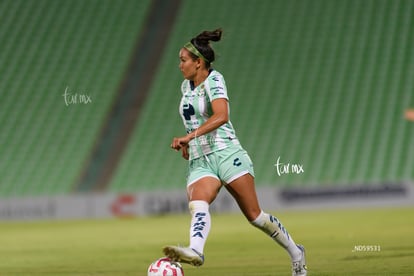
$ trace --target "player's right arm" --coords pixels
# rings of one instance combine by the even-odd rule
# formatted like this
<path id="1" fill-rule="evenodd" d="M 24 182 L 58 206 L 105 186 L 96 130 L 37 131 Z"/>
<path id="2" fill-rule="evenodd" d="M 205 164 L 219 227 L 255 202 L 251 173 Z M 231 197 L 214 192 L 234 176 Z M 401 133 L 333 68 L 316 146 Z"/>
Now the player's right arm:
<path id="1" fill-rule="evenodd" d="M 180 137 L 174 137 L 170 147 L 177 151 L 184 147 L 189 145 L 187 144 L 193 139 L 206 134 L 218 128 L 229 120 L 228 113 L 228 104 L 227 99 L 221 98 L 215 100 L 211 102 L 212 108 L 213 113 L 211 117 L 206 120 L 199 128 L 191 132 L 184 136 Z"/>
<path id="2" fill-rule="evenodd" d="M 190 146 L 186 145 L 181 148 L 182 152 L 182 156 L 185 160 L 189 160 L 189 156 L 188 147 Z"/>

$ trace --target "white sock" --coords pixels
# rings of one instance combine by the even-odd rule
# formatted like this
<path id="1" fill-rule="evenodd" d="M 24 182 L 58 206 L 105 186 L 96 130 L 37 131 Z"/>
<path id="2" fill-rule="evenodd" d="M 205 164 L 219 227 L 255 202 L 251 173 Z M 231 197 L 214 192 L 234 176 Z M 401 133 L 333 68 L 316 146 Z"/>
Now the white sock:
<path id="1" fill-rule="evenodd" d="M 251 224 L 260 229 L 271 237 L 275 241 L 280 245 L 287 250 L 292 260 L 292 261 L 296 261 L 300 260 L 301 256 L 301 252 L 287 231 L 281 223 L 277 218 L 269 214 L 265 213 L 262 210 L 260 214 L 254 221 L 251 221 Z"/>
<path id="2" fill-rule="evenodd" d="M 207 202 L 199 200 L 189 201 L 189 209 L 192 217 L 191 221 L 190 232 L 190 248 L 194 249 L 202 254 L 204 250 L 204 246 L 208 236 L 210 230 L 211 224 L 211 219 L 209 211 L 209 205 Z"/>

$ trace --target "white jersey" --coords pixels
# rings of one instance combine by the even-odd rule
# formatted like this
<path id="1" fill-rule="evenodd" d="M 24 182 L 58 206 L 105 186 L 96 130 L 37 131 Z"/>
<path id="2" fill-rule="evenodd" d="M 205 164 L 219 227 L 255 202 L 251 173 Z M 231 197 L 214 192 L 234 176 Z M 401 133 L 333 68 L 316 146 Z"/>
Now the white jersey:
<path id="1" fill-rule="evenodd" d="M 180 103 L 179 112 L 182 117 L 187 133 L 193 132 L 197 129 L 213 114 L 211 104 L 213 100 L 221 98 L 228 100 L 227 90 L 223 76 L 218 72 L 212 69 L 206 80 L 196 87 L 193 87 L 193 82 L 188 80 L 184 80 L 181 86 L 181 90 L 183 95 Z M 190 160 L 195 159 L 212 152 L 226 148 L 232 145 L 238 145 L 240 144 L 235 134 L 236 133 L 229 119 L 229 121 L 211 132 L 191 140 L 189 144 L 189 148 Z"/>

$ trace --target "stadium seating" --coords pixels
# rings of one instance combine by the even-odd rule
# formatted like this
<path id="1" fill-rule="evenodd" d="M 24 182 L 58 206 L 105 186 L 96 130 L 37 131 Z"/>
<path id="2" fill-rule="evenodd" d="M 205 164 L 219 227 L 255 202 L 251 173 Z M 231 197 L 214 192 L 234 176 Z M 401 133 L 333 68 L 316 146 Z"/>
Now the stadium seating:
<path id="1" fill-rule="evenodd" d="M 403 119 L 403 110 L 413 104 L 411 73 L 414 62 L 411 54 L 413 41 L 413 3 L 406 1 L 291 1 L 217 1 L 184 1 L 182 9 L 152 89 L 134 136 L 114 178 L 111 189 L 115 191 L 143 189 L 163 189 L 184 187 L 186 165 L 179 155 L 171 151 L 168 147 L 173 136 L 183 135 L 184 130 L 177 111 L 180 94 L 179 87 L 182 78 L 178 69 L 178 49 L 188 40 L 202 30 L 224 27 L 223 41 L 213 45 L 219 56 L 214 66 L 225 75 L 231 102 L 231 118 L 241 141 L 250 154 L 255 164 L 257 185 L 299 186 L 304 185 L 365 185 L 400 182 L 413 179 L 414 151 L 412 140 L 414 126 Z M 279 157 L 280 163 L 291 164 L 289 173 L 278 176 L 275 165 Z M 293 164 L 302 165 L 304 172 L 298 174 L 292 171 Z"/>
<path id="2" fill-rule="evenodd" d="M 178 112 L 182 76 L 178 69 L 178 51 L 181 46 L 202 30 L 223 27 L 223 40 L 213 45 L 218 55 L 214 67 L 224 74 L 231 102 L 231 118 L 240 139 L 255 163 L 256 182 L 259 186 L 364 185 L 386 182 L 394 183 L 414 179 L 414 124 L 403 119 L 403 111 L 414 104 L 413 89 L 414 1 L 362 1 L 354 0 L 332 1 L 265 0 L 257 1 L 227 0 L 193 1 L 183 0 L 172 32 L 154 80 L 134 131 L 109 187 L 110 192 L 185 188 L 186 162 L 169 148 L 172 137 L 185 133 Z M 1 2 L 0 49 L 0 89 L 2 96 L 0 103 L 0 132 L 2 143 L 0 150 L 0 197 L 66 194 L 73 192 L 74 185 L 89 155 L 124 73 L 147 11 L 150 1 L 97 1 L 9 0 Z M 290 171 L 279 176 L 275 164 L 278 160 L 285 165 L 290 164 Z M 65 92 L 78 95 L 76 103 L 65 98 Z M 298 173 L 292 171 L 292 165 L 301 165 L 305 171 Z M 92 102 L 82 102 L 81 95 L 90 97 Z"/>
<path id="3" fill-rule="evenodd" d="M 117 1 L 87 1 L 20 0 L 16 1 L 2 1 L 0 11 L 2 22 L 0 29 L 1 44 L 0 49 L 0 89 L 2 96 L 0 103 L 1 136 L 0 197 L 70 193 L 74 183 L 90 151 L 109 106 L 119 84 L 138 35 L 149 1 L 126 0 L 121 4 Z M 86 95 L 90 97 L 91 102 L 87 100 Z M 68 97 L 65 101 L 65 90 Z"/>

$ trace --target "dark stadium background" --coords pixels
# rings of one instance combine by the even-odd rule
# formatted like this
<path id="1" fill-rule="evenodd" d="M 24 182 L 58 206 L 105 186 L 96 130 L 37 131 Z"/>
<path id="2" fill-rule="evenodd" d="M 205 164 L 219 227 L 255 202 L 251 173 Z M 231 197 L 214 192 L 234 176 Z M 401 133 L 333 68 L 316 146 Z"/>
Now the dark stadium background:
<path id="1" fill-rule="evenodd" d="M 147 201 L 155 202 L 171 195 L 184 193 L 186 162 L 168 147 L 172 137 L 183 134 L 184 130 L 178 112 L 182 77 L 178 69 L 178 51 L 183 44 L 203 30 L 223 27 L 223 40 L 213 46 L 219 55 L 214 67 L 224 74 L 231 102 L 231 118 L 240 140 L 254 160 L 257 188 L 287 204 L 334 201 L 338 199 L 342 202 L 407 202 L 411 195 L 414 176 L 414 123 L 404 118 L 404 111 L 414 106 L 414 1 L 395 1 L 322 0 L 306 1 L 265 0 L 255 1 L 230 0 L 224 1 L 77 0 L 65 1 L 40 0 L 0 1 L 0 136 L 0 219 L 36 218 L 37 203 L 53 199 L 52 206 L 38 206 L 46 217 L 60 217 L 51 210 L 66 200 L 83 202 L 98 195 L 110 197 L 112 212 L 120 204 L 134 204 L 136 195 L 150 193 L 152 197 Z M 299 165 L 304 169 L 299 174 L 292 171 L 279 175 L 275 165 L 278 159 L 284 164 Z M 169 211 L 171 202 L 164 203 L 162 211 Z"/>

